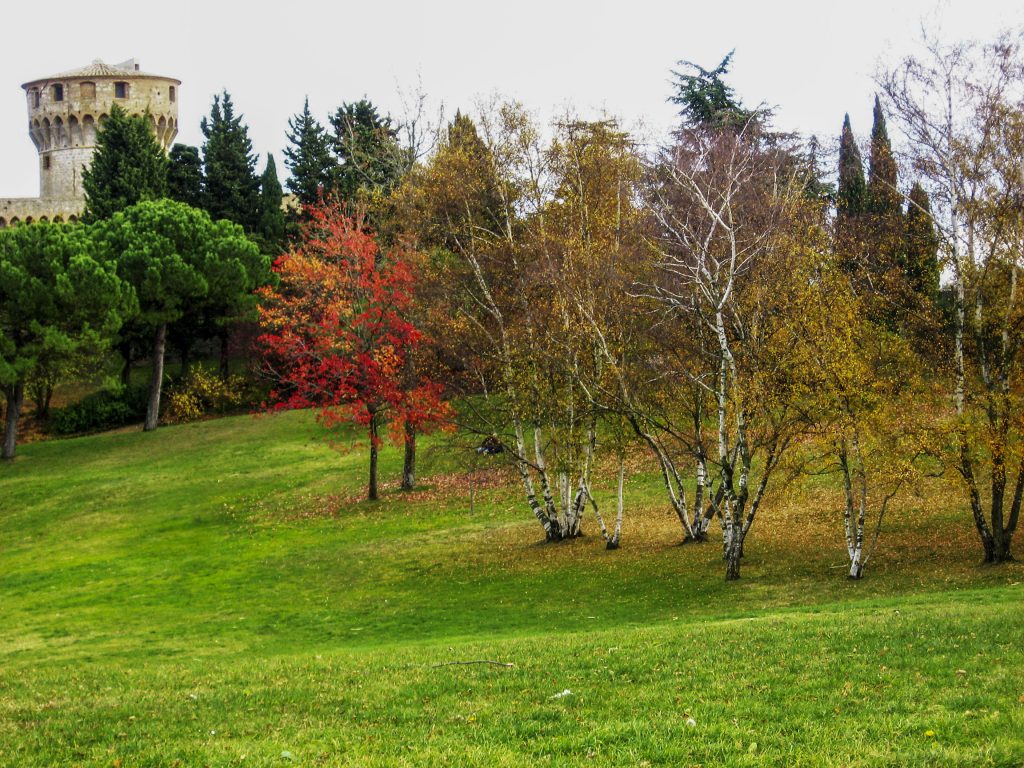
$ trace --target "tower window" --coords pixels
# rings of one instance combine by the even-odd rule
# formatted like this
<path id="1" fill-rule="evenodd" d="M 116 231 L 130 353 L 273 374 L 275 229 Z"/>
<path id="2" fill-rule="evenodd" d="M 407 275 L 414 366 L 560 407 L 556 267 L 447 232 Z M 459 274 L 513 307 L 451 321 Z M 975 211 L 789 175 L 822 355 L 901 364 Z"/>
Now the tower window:
<path id="1" fill-rule="evenodd" d="M 169 101 L 173 103 L 176 101 L 176 88 L 173 86 L 169 86 Z"/>
<path id="2" fill-rule="evenodd" d="M 47 155 L 43 157 L 43 166 L 44 170 L 49 170 L 51 167 L 51 156 Z"/>
<path id="3" fill-rule="evenodd" d="M 31 93 L 33 108 L 39 108 L 41 104 L 41 93 L 39 89 L 33 89 Z"/>
<path id="4" fill-rule="evenodd" d="M 56 84 L 52 86 L 52 93 L 53 101 L 60 102 L 64 100 L 64 88 L 62 84 Z"/>
<path id="5" fill-rule="evenodd" d="M 93 82 L 84 82 L 80 84 L 80 93 L 82 99 L 95 99 L 96 91 L 96 84 Z"/>
<path id="6" fill-rule="evenodd" d="M 114 82 L 115 98 L 120 99 L 127 99 L 129 91 L 128 82 Z"/>

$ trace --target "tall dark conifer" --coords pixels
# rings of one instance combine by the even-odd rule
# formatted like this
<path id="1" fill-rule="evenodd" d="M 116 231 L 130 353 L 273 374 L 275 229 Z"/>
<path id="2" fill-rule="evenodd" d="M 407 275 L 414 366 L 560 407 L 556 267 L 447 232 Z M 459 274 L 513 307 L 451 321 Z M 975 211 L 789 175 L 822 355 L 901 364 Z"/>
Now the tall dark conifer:
<path id="1" fill-rule="evenodd" d="M 865 210 L 866 187 L 862 157 L 851 127 L 848 113 L 844 118 L 840 141 L 837 200 L 837 213 L 841 220 L 859 217 Z"/>
<path id="2" fill-rule="evenodd" d="M 266 166 L 260 180 L 260 219 L 258 232 L 266 250 L 277 253 L 284 241 L 285 227 L 285 219 L 282 207 L 283 191 L 277 175 L 275 159 L 272 154 L 268 154 Z"/>
<path id="3" fill-rule="evenodd" d="M 178 143 L 173 145 L 169 154 L 168 183 L 168 190 L 167 197 L 200 209 L 203 205 L 203 171 L 199 148 Z"/>
<path id="4" fill-rule="evenodd" d="M 307 98 L 302 112 L 289 119 L 287 138 L 290 145 L 284 149 L 285 164 L 291 173 L 286 185 L 304 206 L 317 203 L 321 196 L 329 197 L 332 191 L 337 163 L 331 154 L 331 141 L 325 129 L 310 112 Z"/>
<path id="5" fill-rule="evenodd" d="M 213 219 L 226 219 L 242 225 L 247 232 L 256 232 L 259 225 L 259 180 L 255 173 L 256 161 L 247 127 L 242 121 L 242 115 L 236 116 L 230 95 L 226 91 L 214 97 L 210 116 L 202 120 L 201 129 L 205 138 L 203 150 L 205 184 L 204 189 L 204 207 Z"/>
<path id="6" fill-rule="evenodd" d="M 167 195 L 168 158 L 153 133 L 148 116 L 129 116 L 115 103 L 109 116 L 102 124 L 97 136 L 97 147 L 90 164 L 81 175 L 86 201 L 85 219 L 90 220 L 106 219 L 117 212 L 144 200 L 158 199 Z"/>
<path id="7" fill-rule="evenodd" d="M 898 170 L 887 131 L 885 117 L 877 95 L 874 104 L 866 200 L 866 210 L 876 216 L 892 220 L 899 219 L 902 214 L 902 199 L 898 187 Z"/>
<path id="8" fill-rule="evenodd" d="M 398 131 L 392 124 L 390 117 L 380 115 L 375 105 L 365 98 L 357 102 L 342 104 L 330 119 L 333 132 L 333 150 L 338 160 L 336 189 L 344 201 L 355 201 L 361 189 L 371 194 L 387 194 L 400 180 L 408 165 L 397 137 Z"/>
<path id="9" fill-rule="evenodd" d="M 938 256 L 939 238 L 932 220 L 929 197 L 923 186 L 916 182 L 910 193 L 905 220 L 905 258 L 903 270 L 908 286 L 924 298 L 934 301 L 938 298 L 940 271 Z"/>

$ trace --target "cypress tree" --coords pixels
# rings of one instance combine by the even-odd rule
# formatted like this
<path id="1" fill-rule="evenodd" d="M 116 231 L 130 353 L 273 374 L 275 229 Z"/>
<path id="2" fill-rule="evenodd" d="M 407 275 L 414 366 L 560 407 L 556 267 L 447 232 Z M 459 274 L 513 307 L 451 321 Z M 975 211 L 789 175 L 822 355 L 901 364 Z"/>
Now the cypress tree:
<path id="1" fill-rule="evenodd" d="M 204 201 L 203 196 L 203 172 L 200 152 L 197 147 L 176 143 L 171 149 L 169 158 L 168 179 L 168 197 L 174 200 L 185 203 L 193 207 L 202 207 Z"/>
<path id="2" fill-rule="evenodd" d="M 905 220 L 905 238 L 903 271 L 908 285 L 923 298 L 934 301 L 938 298 L 940 271 L 938 256 L 939 239 L 931 215 L 929 195 L 920 183 L 915 183 L 910 193 Z"/>
<path id="3" fill-rule="evenodd" d="M 284 240 L 285 226 L 285 219 L 282 207 L 283 191 L 277 175 L 275 159 L 272 154 L 268 154 L 266 166 L 260 180 L 260 213 L 259 234 L 266 247 L 275 252 L 279 250 Z"/>
<path id="4" fill-rule="evenodd" d="M 862 238 L 868 246 L 866 257 L 873 276 L 873 283 L 879 295 L 877 317 L 891 328 L 905 327 L 905 321 L 901 318 L 907 302 L 900 297 L 907 288 L 901 266 L 905 244 L 905 226 L 902 199 L 898 187 L 898 168 L 894 158 L 880 101 L 877 95 L 874 102 L 867 186 L 865 200 L 865 214 L 862 221 Z"/>
<path id="5" fill-rule="evenodd" d="M 301 204 L 308 205 L 315 204 L 323 194 L 326 198 L 331 193 L 335 170 L 337 164 L 331 154 L 330 140 L 324 127 L 311 115 L 307 98 L 302 112 L 289 119 L 287 138 L 291 146 L 285 148 L 284 153 L 286 165 L 291 173 L 287 183 L 288 189 L 296 196 Z"/>
<path id="6" fill-rule="evenodd" d="M 108 118 L 102 125 L 97 135 L 97 147 L 90 165 L 83 171 L 82 180 L 86 201 L 84 218 L 88 221 L 108 218 L 115 213 L 143 200 L 157 199 L 167 195 L 168 159 L 151 129 L 149 116 L 130 116 L 115 103 Z"/>
<path id="7" fill-rule="evenodd" d="M 214 220 L 226 219 L 242 225 L 247 232 L 255 232 L 259 225 L 259 180 L 255 173 L 256 159 L 252 152 L 252 144 L 241 115 L 236 116 L 230 96 L 226 90 L 214 98 L 209 118 L 202 118 L 201 129 L 205 138 L 203 150 L 205 185 L 203 206 Z"/>
<path id="8" fill-rule="evenodd" d="M 885 118 L 878 96 L 874 104 L 866 201 L 866 209 L 875 216 L 890 220 L 899 219 L 902 214 L 902 199 L 898 189 L 898 168 L 892 152 L 891 144 L 887 131 Z"/>
<path id="9" fill-rule="evenodd" d="M 852 131 L 848 113 L 844 118 L 840 141 L 837 201 L 837 213 L 841 220 L 855 218 L 861 215 L 865 209 L 866 188 L 862 158 Z"/>

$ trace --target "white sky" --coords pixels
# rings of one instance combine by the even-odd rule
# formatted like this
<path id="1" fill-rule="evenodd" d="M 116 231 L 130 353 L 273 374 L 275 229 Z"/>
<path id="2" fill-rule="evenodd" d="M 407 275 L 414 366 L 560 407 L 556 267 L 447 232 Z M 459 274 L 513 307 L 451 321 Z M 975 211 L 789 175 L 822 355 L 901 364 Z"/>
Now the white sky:
<path id="1" fill-rule="evenodd" d="M 544 115 L 572 104 L 587 115 L 603 110 L 660 134 L 670 126 L 675 111 L 667 102 L 670 70 L 679 59 L 691 59 L 710 69 L 730 49 L 737 48 L 730 80 L 748 106 L 764 101 L 777 106 L 777 127 L 833 139 L 847 110 L 859 135 L 868 133 L 874 91 L 871 76 L 880 61 L 893 60 L 914 49 L 922 20 L 940 19 L 945 38 L 987 38 L 1003 27 L 1024 25 L 1024 3 L 995 0 L 754 0 L 717 3 L 643 0 L 515 0 L 499 3 L 476 0 L 305 1 L 264 3 L 184 0 L 160 4 L 91 0 L 87 2 L 7 0 L 0 16 L 0 198 L 38 195 L 38 159 L 28 135 L 23 82 L 85 65 L 98 57 L 112 64 L 135 56 L 144 70 L 181 79 L 178 142 L 200 145 L 199 122 L 215 93 L 226 87 L 245 118 L 262 167 L 265 153 L 274 152 L 283 181 L 286 174 L 282 154 L 288 117 L 301 109 L 305 95 L 320 120 L 342 102 L 366 96 L 388 111 L 399 111 L 396 86 L 414 87 L 418 77 L 432 98 L 443 102 L 450 116 L 456 107 L 471 108 L 475 98 L 495 92 L 517 98 Z"/>

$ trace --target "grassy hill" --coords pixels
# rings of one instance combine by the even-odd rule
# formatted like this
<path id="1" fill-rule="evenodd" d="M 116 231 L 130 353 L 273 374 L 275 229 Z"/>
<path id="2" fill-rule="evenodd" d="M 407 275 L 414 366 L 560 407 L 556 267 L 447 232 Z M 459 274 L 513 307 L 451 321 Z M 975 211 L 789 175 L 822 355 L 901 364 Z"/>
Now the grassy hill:
<path id="1" fill-rule="evenodd" d="M 623 550 L 606 552 L 598 536 L 545 546 L 516 489 L 500 470 L 483 473 L 471 512 L 468 477 L 443 452 L 424 450 L 427 478 L 422 489 L 405 495 L 390 487 L 377 505 L 361 501 L 366 456 L 357 444 L 342 454 L 326 444 L 308 413 L 291 413 L 25 445 L 16 463 L 0 466 L 0 765 L 179 766 L 846 765 L 1024 765 L 1024 567 L 985 568 L 958 493 L 941 481 L 890 522 L 864 582 L 847 583 L 837 502 L 822 481 L 780 491 L 750 537 L 742 582 L 725 584 L 719 543 L 678 547 L 679 528 L 659 498 L 657 479 L 641 466 L 629 482 Z M 383 453 L 383 476 L 398 478 L 399 454 Z"/>

